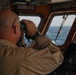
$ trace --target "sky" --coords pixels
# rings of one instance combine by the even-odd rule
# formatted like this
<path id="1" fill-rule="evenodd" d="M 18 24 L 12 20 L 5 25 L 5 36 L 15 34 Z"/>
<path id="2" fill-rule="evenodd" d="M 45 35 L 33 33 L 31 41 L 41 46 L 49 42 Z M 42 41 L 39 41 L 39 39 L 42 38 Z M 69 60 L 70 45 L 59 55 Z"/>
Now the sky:
<path id="1" fill-rule="evenodd" d="M 51 23 L 51 25 L 57 26 L 61 25 L 63 20 L 63 16 L 57 16 L 59 17 L 54 17 Z M 64 23 L 64 25 L 69 26 L 71 26 L 73 23 L 76 17 L 76 15 L 69 15 Z"/>

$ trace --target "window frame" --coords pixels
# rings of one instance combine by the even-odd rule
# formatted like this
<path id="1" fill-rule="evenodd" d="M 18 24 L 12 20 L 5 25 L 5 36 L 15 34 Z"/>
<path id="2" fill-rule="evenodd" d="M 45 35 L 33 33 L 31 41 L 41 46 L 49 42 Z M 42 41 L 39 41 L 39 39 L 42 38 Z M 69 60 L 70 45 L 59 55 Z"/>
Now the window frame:
<path id="1" fill-rule="evenodd" d="M 52 22 L 52 20 L 54 16 L 64 15 L 65 13 L 65 15 L 69 14 L 67 15 L 74 14 L 76 15 L 76 12 L 73 10 L 65 10 L 63 11 L 58 11 L 54 12 L 56 11 L 50 13 L 47 21 L 49 21 L 44 25 L 48 25 L 46 27 L 46 29 L 42 32 L 45 36 L 47 32 L 51 22 Z M 71 39 L 69 36 L 71 36 L 69 33 L 64 44 L 62 45 L 57 45 L 63 52 L 65 48 L 66 49 L 70 43 L 68 40 L 69 38 L 71 42 L 72 37 Z M 73 26 L 73 25 L 72 24 L 72 26 Z"/>
<path id="2" fill-rule="evenodd" d="M 18 16 L 29 16 L 27 17 L 31 16 L 29 17 L 35 17 L 33 16 L 38 17 L 40 18 L 40 22 L 37 28 L 39 31 L 39 25 L 40 25 L 42 20 L 42 16 L 41 15 L 31 14 L 20 13 Z M 25 33 L 24 36 L 25 41 L 24 41 L 27 45 L 31 45 L 33 41 L 30 39 L 29 41 L 26 37 L 25 39 Z"/>

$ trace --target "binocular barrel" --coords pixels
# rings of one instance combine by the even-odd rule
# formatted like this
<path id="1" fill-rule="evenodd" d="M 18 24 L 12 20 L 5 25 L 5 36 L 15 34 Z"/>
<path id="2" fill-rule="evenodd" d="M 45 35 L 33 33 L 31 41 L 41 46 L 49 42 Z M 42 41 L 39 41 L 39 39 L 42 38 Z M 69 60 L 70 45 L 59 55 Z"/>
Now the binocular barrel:
<path id="1" fill-rule="evenodd" d="M 20 21 L 20 29 L 22 30 L 26 30 L 26 26 L 24 22 Z"/>

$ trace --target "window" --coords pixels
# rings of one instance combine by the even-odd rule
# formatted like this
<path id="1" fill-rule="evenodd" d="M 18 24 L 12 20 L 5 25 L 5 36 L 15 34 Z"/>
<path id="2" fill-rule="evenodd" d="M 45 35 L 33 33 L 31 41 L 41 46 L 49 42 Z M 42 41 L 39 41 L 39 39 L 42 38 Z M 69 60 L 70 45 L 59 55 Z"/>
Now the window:
<path id="1" fill-rule="evenodd" d="M 75 19 L 76 15 L 62 15 L 58 16 L 55 16 L 50 24 L 50 26 L 46 34 L 52 41 L 54 43 L 57 45 L 63 45 L 65 42 L 70 30 L 73 23 Z"/>
<path id="2" fill-rule="evenodd" d="M 35 24 L 37 28 L 41 20 L 41 18 L 37 16 L 19 16 L 21 22 L 22 19 L 25 19 L 33 21 Z M 25 33 L 24 35 L 24 39 L 26 44 L 29 45 L 30 45 L 30 42 L 28 42 L 33 40 L 30 40 L 28 41 L 25 37 Z"/>

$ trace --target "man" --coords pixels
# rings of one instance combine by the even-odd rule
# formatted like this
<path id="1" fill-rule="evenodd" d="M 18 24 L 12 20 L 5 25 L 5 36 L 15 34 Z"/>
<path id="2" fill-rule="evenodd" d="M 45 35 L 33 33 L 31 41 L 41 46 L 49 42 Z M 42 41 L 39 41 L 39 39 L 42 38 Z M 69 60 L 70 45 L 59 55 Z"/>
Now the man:
<path id="1" fill-rule="evenodd" d="M 40 35 L 37 30 L 35 25 L 32 21 L 26 20 L 22 20 L 22 22 L 24 22 L 26 26 L 27 31 L 27 35 L 29 35 L 34 41 L 35 39 L 36 44 L 38 48 L 39 49 L 35 49 L 27 47 L 18 47 L 16 44 L 18 41 L 20 37 L 21 33 L 20 28 L 20 24 L 18 15 L 17 15 L 13 12 L 9 10 L 4 10 L 6 11 L 1 11 L 0 14 L 0 75 L 45 75 L 53 71 L 61 64 L 63 60 L 63 56 L 59 48 L 52 43 L 48 37 Z M 25 32 L 26 34 L 26 31 Z"/>

